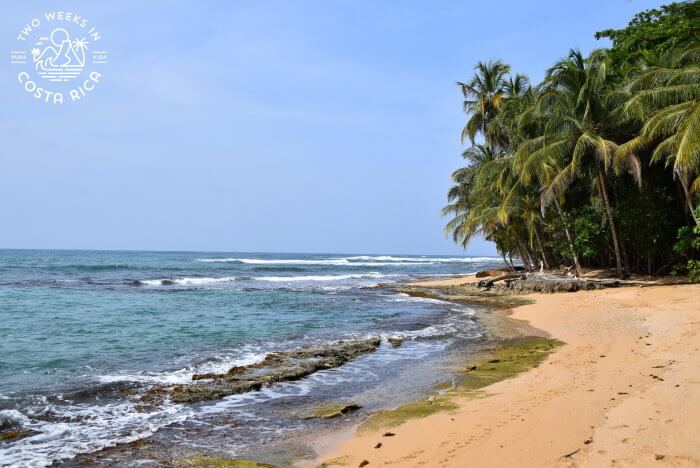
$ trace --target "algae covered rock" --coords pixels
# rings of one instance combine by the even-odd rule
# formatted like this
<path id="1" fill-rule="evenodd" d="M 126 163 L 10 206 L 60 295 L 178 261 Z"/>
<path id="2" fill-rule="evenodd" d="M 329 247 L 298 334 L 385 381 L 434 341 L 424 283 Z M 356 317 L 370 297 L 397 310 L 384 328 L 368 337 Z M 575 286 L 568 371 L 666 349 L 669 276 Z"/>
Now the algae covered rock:
<path id="1" fill-rule="evenodd" d="M 309 415 L 303 418 L 306 419 L 329 419 L 339 417 L 361 409 L 362 405 L 355 403 L 349 403 L 345 404 L 339 404 L 324 406 L 317 408 Z"/>
<path id="2" fill-rule="evenodd" d="M 276 465 L 268 464 L 246 459 L 232 459 L 223 457 L 211 456 L 197 456 L 199 457 L 185 458 L 176 460 L 174 464 L 179 467 L 193 467 L 216 468 L 277 468 Z"/>
<path id="3" fill-rule="evenodd" d="M 405 341 L 405 337 L 401 336 L 391 336 L 387 338 L 387 341 L 394 347 L 399 347 Z"/>
<path id="4" fill-rule="evenodd" d="M 465 396 L 474 397 L 484 396 L 480 389 L 498 381 L 510 378 L 533 367 L 537 367 L 557 347 L 564 344 L 557 340 L 539 337 L 521 337 L 503 341 L 495 348 L 490 350 L 474 364 L 469 364 L 462 373 L 456 377 L 456 382 L 447 389 L 439 393 L 433 392 L 425 399 L 399 406 L 393 409 L 381 411 L 372 415 L 358 428 L 362 432 L 395 427 L 409 420 L 424 417 L 438 412 L 454 410 L 458 408 L 456 398 Z M 440 390 L 440 385 L 436 385 L 435 389 Z"/>
<path id="5" fill-rule="evenodd" d="M 262 362 L 245 366 L 235 366 L 225 373 L 193 374 L 192 379 L 193 383 L 167 386 L 159 385 L 152 387 L 141 399 L 141 404 L 154 405 L 167 399 L 180 403 L 190 403 L 220 399 L 230 395 L 239 394 L 260 389 L 264 385 L 298 380 L 319 371 L 338 367 L 363 354 L 375 351 L 381 343 L 381 338 L 376 335 L 364 339 L 341 341 L 328 344 L 314 344 L 287 351 L 269 353 Z"/>

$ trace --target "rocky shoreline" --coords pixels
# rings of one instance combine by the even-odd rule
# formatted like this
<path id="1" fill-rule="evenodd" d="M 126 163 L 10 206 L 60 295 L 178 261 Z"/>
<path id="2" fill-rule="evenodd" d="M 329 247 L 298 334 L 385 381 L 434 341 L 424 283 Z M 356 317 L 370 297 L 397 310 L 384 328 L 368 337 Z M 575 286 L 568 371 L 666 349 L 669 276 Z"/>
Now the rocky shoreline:
<path id="1" fill-rule="evenodd" d="M 167 400 L 177 403 L 193 403 L 211 400 L 221 399 L 227 396 L 244 393 L 260 389 L 265 385 L 298 380 L 321 370 L 326 370 L 338 367 L 363 354 L 375 351 L 381 345 L 381 339 L 378 335 L 361 340 L 339 341 L 331 344 L 311 345 L 288 351 L 269 353 L 261 363 L 231 367 L 227 373 L 194 374 L 192 377 L 193 383 L 168 386 L 154 386 L 140 399 L 140 403 L 145 406 L 157 405 Z"/>
<path id="2" fill-rule="evenodd" d="M 292 350 L 269 353 L 260 363 L 233 367 L 222 373 L 193 374 L 191 383 L 179 384 L 158 384 L 148 388 L 142 393 L 132 389 L 125 393 L 137 404 L 137 410 L 147 412 L 169 402 L 178 404 L 195 405 L 261 389 L 280 383 L 296 381 L 310 376 L 319 371 L 338 368 L 362 355 L 372 353 L 380 347 L 383 340 L 378 336 L 370 336 L 366 338 L 303 346 Z M 157 465 L 184 466 L 274 466 L 267 464 L 259 464 L 249 459 L 230 458 L 215 456 L 217 449 L 203 452 L 182 447 L 171 446 L 166 438 L 155 436 L 121 444 L 92 453 L 80 455 L 74 459 L 57 462 L 56 466 L 73 466 L 92 464 L 128 463 L 148 460 Z M 359 424 L 369 416 L 373 423 L 377 421 L 378 416 L 370 416 L 383 407 L 363 408 L 365 401 L 313 401 L 300 402 L 303 410 L 288 408 L 292 419 L 301 420 L 313 419 L 320 422 L 313 423 L 309 431 L 317 431 L 321 425 L 332 432 L 347 424 Z M 260 448 L 245 452 L 249 457 L 283 465 L 305 459 L 313 458 L 313 454 L 305 452 L 313 446 L 299 441 L 301 452 L 291 458 L 277 454 L 270 454 Z M 491 300 L 481 302 L 495 309 L 510 306 L 518 300 L 514 295 L 504 294 L 502 304 Z M 472 304 L 480 302 L 439 293 L 439 298 L 447 301 Z M 426 409 L 431 412 L 441 407 L 444 397 L 439 395 L 434 406 L 432 399 L 424 409 L 422 403 L 419 413 Z M 400 347 L 405 337 L 391 336 L 385 339 L 390 348 Z M 455 382 L 461 382 L 466 378 L 473 382 L 477 374 L 467 375 L 458 369 L 454 370 L 459 373 Z M 408 404 L 400 409 L 402 415 L 412 415 L 416 405 Z M 416 290 L 409 295 L 432 297 L 433 293 L 426 289 Z M 392 285 L 397 292 L 406 292 L 405 285 Z M 489 346 L 503 346 L 490 341 Z M 186 430 L 196 432 L 200 430 L 193 427 Z M 389 414 L 383 409 L 383 417 Z M 395 404 L 402 404 L 399 398 Z"/>

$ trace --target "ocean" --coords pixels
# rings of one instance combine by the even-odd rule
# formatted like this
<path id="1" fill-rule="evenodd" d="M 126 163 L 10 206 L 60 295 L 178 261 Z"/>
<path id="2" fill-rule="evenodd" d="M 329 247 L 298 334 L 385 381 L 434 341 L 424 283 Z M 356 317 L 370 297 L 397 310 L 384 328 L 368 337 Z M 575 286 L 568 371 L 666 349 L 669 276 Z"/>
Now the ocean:
<path id="1" fill-rule="evenodd" d="M 445 374 L 436 363 L 457 345 L 480 339 L 482 331 L 472 308 L 430 299 L 410 297 L 388 288 L 373 287 L 420 277 L 438 277 L 465 274 L 501 264 L 498 258 L 482 257 L 176 252 L 0 250 L 0 430 L 22 432 L 25 437 L 0 439 L 0 465 L 42 466 L 145 437 L 186 450 L 202 449 L 231 456 L 264 455 L 259 448 L 263 442 L 271 447 L 316 424 L 289 415 L 313 401 L 360 400 L 367 411 L 395 404 L 398 392 L 404 399 L 416 395 Z M 298 381 L 275 384 L 244 394 L 192 405 L 166 402 L 146 410 L 137 407 L 139 394 L 153 385 L 191 383 L 193 373 L 225 372 L 233 366 L 261 362 L 269 352 L 289 350 L 305 345 L 363 338 L 372 335 L 406 337 L 400 348 L 384 342 L 376 352 L 358 357 L 338 368 L 320 371 Z"/>

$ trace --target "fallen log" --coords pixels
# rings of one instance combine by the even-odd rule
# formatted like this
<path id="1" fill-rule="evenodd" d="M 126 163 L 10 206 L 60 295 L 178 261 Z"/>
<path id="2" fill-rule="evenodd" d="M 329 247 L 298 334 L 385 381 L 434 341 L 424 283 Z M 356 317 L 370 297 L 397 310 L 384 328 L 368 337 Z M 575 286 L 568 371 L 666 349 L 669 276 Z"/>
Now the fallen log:
<path id="1" fill-rule="evenodd" d="M 490 288 L 495 283 L 499 281 L 503 281 L 513 279 L 519 279 L 524 278 L 525 275 L 521 273 L 509 273 L 500 275 L 490 279 L 486 280 L 482 280 L 478 282 L 478 287 Z"/>

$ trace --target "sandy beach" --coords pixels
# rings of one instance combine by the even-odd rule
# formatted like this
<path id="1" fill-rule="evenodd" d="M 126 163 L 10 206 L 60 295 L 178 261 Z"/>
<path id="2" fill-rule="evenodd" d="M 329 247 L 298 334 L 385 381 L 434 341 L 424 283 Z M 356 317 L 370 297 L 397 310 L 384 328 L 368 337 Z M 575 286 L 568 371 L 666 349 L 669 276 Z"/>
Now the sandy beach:
<path id="1" fill-rule="evenodd" d="M 350 435 L 316 462 L 350 466 L 475 466 L 700 466 L 700 284 L 653 287 L 630 287 L 556 294 L 533 294 L 529 296 L 536 303 L 512 309 L 512 318 L 526 321 L 532 326 L 565 343 L 536 368 L 484 388 L 485 398 L 461 397 L 456 410 L 441 412 L 391 428 L 392 436 L 384 436 L 384 430 L 364 431 Z M 473 276 L 444 282 L 425 282 L 418 285 L 427 287 L 473 281 Z"/>

